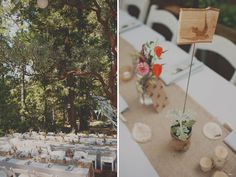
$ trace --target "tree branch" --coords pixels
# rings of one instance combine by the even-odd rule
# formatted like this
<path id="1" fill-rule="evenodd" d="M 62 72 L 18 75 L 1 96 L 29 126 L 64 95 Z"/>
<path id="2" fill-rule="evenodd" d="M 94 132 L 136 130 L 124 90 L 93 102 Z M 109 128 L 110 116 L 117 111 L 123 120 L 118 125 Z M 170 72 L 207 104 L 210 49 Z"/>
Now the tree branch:
<path id="1" fill-rule="evenodd" d="M 91 77 L 91 76 L 97 79 L 102 85 L 104 91 L 109 98 L 112 98 L 112 93 L 113 92 L 109 91 L 109 87 L 106 83 L 103 78 L 99 73 L 93 72 L 86 72 L 82 71 L 79 69 L 75 70 L 72 70 L 67 72 L 62 76 L 58 79 L 63 80 L 65 79 L 70 75 L 82 77 Z"/>

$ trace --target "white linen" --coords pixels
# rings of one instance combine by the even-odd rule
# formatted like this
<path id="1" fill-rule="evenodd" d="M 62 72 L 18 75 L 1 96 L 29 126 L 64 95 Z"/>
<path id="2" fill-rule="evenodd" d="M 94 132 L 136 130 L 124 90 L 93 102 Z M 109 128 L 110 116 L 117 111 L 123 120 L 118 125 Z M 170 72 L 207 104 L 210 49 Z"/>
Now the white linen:
<path id="1" fill-rule="evenodd" d="M 120 153 L 119 160 L 119 176 L 122 177 L 142 177 L 146 176 L 149 177 L 159 177 L 159 176 L 147 158 L 138 144 L 133 140 L 131 135 L 129 131 L 122 121 L 120 121 L 119 124 L 119 138 L 120 136 L 119 143 L 119 155 Z"/>
<path id="2" fill-rule="evenodd" d="M 119 112 L 121 113 L 125 111 L 127 108 L 128 110 L 128 104 L 127 103 L 121 95 L 119 93 Z"/>
<path id="3" fill-rule="evenodd" d="M 28 166 L 29 169 L 38 173 L 45 173 L 54 175 L 60 177 L 68 176 L 73 177 L 87 177 L 89 173 L 89 169 L 88 168 L 84 168 L 74 167 L 73 170 L 69 171 L 65 170 L 67 169 L 67 166 L 59 165 L 54 165 L 50 168 L 48 168 L 46 164 L 34 162 L 31 162 Z M 11 159 L 7 161 L 0 161 L 0 166 L 3 166 L 8 168 L 12 167 L 14 169 L 24 169 L 27 167 L 25 166 L 28 161 L 29 160 L 23 160 Z"/>
<path id="4" fill-rule="evenodd" d="M 140 51 L 143 44 L 148 41 L 158 41 L 160 42 L 165 41 L 165 37 L 155 31 L 151 29 L 145 25 L 141 25 L 141 26 L 135 28 L 131 30 L 125 32 L 119 35 L 123 38 L 132 45 L 133 45 L 136 50 L 139 51 Z"/>
<path id="5" fill-rule="evenodd" d="M 225 143 L 230 147 L 231 147 L 232 151 L 233 149 L 235 153 L 236 151 L 236 132 L 234 131 L 232 131 L 224 140 Z"/>
<path id="6" fill-rule="evenodd" d="M 163 71 L 160 76 L 160 77 L 164 82 L 167 86 L 168 85 L 176 81 L 187 77 L 189 73 L 189 69 L 191 60 L 191 55 L 190 55 L 181 49 L 179 47 L 168 41 L 165 41 L 160 43 L 160 44 L 164 51 L 166 51 L 166 52 L 162 54 L 162 58 L 160 61 L 161 64 L 165 64 L 163 66 Z M 203 63 L 199 61 L 194 57 L 192 68 L 192 74 L 197 73 L 197 72 L 202 70 L 204 65 Z M 180 69 L 183 71 L 178 71 Z"/>
<path id="7" fill-rule="evenodd" d="M 222 123 L 228 122 L 235 130 L 236 128 L 236 111 L 235 107 L 236 103 L 236 88 L 233 84 L 226 80 L 221 76 L 206 66 L 205 66 L 203 70 L 200 72 L 191 76 L 190 84 L 189 89 L 189 95 L 195 100 L 205 109 Z M 187 79 L 183 79 L 183 80 L 177 82 L 177 86 L 178 84 L 182 89 L 186 90 L 186 87 Z M 187 109 L 191 109 L 192 108 L 187 105 Z"/>

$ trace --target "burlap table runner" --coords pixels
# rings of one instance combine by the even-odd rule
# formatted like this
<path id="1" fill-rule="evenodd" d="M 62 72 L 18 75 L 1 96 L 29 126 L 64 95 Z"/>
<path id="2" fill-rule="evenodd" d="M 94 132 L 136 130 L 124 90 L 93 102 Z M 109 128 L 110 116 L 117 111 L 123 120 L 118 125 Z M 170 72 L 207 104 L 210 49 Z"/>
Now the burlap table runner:
<path id="1" fill-rule="evenodd" d="M 204 124 L 210 121 L 217 122 L 217 119 L 212 116 L 202 107 L 190 97 L 188 97 L 187 108 L 193 110 L 196 114 L 196 124 L 194 125 L 191 140 L 191 144 L 190 149 L 186 152 L 175 152 L 170 145 L 171 138 L 170 131 L 171 119 L 166 117 L 168 110 L 175 108 L 182 108 L 184 99 L 184 91 L 176 85 L 174 84 L 170 86 L 165 86 L 165 90 L 169 100 L 169 105 L 164 110 L 159 113 L 156 113 L 152 106 L 144 106 L 139 103 L 138 96 L 135 85 L 135 77 L 130 81 L 126 82 L 120 81 L 120 92 L 129 105 L 129 110 L 122 114 L 129 120 L 125 123 L 131 133 L 133 126 L 136 122 L 141 122 L 147 124 L 152 130 L 152 140 L 146 143 L 139 144 L 141 148 L 157 172 L 162 177 L 210 177 L 215 170 L 205 173 L 200 170 L 199 162 L 201 157 L 206 156 L 213 157 L 214 149 L 217 145 L 223 145 L 228 149 L 229 155 L 227 162 L 223 170 L 232 174 L 232 176 L 236 177 L 236 154 L 223 143 L 224 137 L 229 133 L 222 126 L 223 136 L 217 140 L 209 140 L 203 135 L 202 130 Z M 134 48 L 121 38 L 120 39 L 120 67 L 126 65 L 131 65 L 132 61 L 130 55 L 135 52 Z M 127 137 L 119 137 L 123 139 Z"/>

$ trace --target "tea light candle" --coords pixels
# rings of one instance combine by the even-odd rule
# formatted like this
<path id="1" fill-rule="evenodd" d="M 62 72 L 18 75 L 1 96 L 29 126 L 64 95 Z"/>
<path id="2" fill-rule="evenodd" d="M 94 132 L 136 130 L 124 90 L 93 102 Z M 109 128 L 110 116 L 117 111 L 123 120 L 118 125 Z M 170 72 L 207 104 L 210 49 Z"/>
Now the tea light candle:
<path id="1" fill-rule="evenodd" d="M 225 147 L 221 146 L 217 146 L 215 149 L 215 155 L 217 159 L 217 160 L 221 161 L 225 161 L 227 159 L 228 153 L 227 149 Z"/>
<path id="2" fill-rule="evenodd" d="M 202 157 L 200 160 L 200 165 L 201 169 L 203 172 L 207 172 L 211 170 L 212 168 L 212 160 L 210 158 L 206 157 Z"/>
<path id="3" fill-rule="evenodd" d="M 133 75 L 133 70 L 131 66 L 124 66 L 120 67 L 120 72 L 119 70 L 120 76 L 120 77 L 123 81 L 127 81 L 131 79 Z"/>
<path id="4" fill-rule="evenodd" d="M 225 172 L 221 171 L 216 171 L 213 175 L 212 177 L 228 177 L 228 176 Z"/>
<path id="5" fill-rule="evenodd" d="M 214 166 L 218 169 L 224 168 L 223 167 L 226 161 L 228 154 L 228 152 L 226 148 L 222 146 L 217 146 L 215 149 L 215 155 L 213 159 L 214 159 Z"/>
<path id="6" fill-rule="evenodd" d="M 126 71 L 122 73 L 124 81 L 125 80 L 129 80 L 131 77 L 131 73 L 128 71 Z"/>

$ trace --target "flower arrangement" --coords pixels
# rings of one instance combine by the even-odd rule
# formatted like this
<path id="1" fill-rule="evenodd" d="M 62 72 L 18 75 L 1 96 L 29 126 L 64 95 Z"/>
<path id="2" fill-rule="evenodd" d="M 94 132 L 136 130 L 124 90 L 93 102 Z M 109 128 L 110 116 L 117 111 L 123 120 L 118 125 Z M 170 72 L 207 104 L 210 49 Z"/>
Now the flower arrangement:
<path id="1" fill-rule="evenodd" d="M 135 58 L 135 62 L 137 77 L 137 81 L 136 83 L 137 89 L 140 94 L 140 100 L 141 104 L 149 105 L 154 103 L 152 99 L 149 94 L 148 96 L 147 90 L 148 86 L 153 85 L 155 85 L 157 77 L 158 79 L 159 77 L 162 72 L 162 68 L 163 64 L 161 60 L 162 60 L 162 54 L 166 52 L 167 51 L 163 51 L 163 49 L 158 43 L 158 42 L 151 41 L 142 45 L 142 48 Z"/>
<path id="2" fill-rule="evenodd" d="M 142 77 L 150 77 L 154 76 L 157 78 L 159 77 L 162 72 L 162 65 L 160 61 L 161 59 L 162 54 L 167 51 L 163 51 L 163 49 L 157 42 L 151 41 L 144 44 L 143 43 L 142 49 L 139 53 L 137 58 L 138 58 L 136 69 L 137 74 L 141 76 Z"/>
<path id="3" fill-rule="evenodd" d="M 174 118 L 174 120 L 171 126 L 171 135 L 178 139 L 182 141 L 186 141 L 190 138 L 192 130 L 192 128 L 196 121 L 193 119 L 194 115 L 194 113 L 190 111 L 187 111 L 183 113 L 181 110 L 174 109 L 169 112 L 169 116 L 173 118 Z"/>

